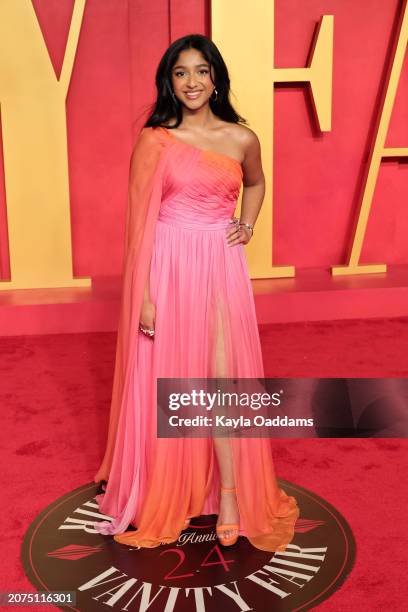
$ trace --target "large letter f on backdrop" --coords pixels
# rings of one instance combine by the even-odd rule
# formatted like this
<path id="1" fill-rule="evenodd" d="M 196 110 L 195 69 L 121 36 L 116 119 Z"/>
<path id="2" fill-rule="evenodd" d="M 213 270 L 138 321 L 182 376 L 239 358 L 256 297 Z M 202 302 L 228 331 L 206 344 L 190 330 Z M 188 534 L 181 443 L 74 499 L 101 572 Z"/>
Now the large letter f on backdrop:
<path id="1" fill-rule="evenodd" d="M 264 203 L 257 221 L 257 240 L 247 246 L 248 259 L 252 278 L 266 278 L 294 276 L 294 266 L 277 266 L 273 264 L 273 116 L 274 84 L 278 82 L 306 82 L 310 86 L 311 96 L 320 131 L 331 131 L 333 44 L 333 16 L 327 15 L 322 17 L 314 39 L 307 67 L 297 68 L 275 68 L 274 63 L 274 0 L 254 0 L 250 3 L 246 0 L 212 0 L 212 37 L 215 43 L 219 45 L 231 73 L 231 81 L 239 102 L 239 113 L 249 118 L 255 132 L 259 133 L 262 146 L 262 156 L 267 188 Z"/>

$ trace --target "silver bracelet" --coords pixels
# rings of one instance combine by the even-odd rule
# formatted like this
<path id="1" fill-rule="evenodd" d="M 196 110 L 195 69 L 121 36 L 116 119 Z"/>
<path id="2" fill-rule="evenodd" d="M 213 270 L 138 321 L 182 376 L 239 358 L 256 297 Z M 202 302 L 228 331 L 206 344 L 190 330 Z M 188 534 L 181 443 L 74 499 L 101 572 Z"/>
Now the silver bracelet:
<path id="1" fill-rule="evenodd" d="M 246 223 L 240 222 L 239 224 L 240 226 L 244 226 L 251 230 L 251 237 L 253 234 L 254 230 L 254 226 L 248 223 Z"/>

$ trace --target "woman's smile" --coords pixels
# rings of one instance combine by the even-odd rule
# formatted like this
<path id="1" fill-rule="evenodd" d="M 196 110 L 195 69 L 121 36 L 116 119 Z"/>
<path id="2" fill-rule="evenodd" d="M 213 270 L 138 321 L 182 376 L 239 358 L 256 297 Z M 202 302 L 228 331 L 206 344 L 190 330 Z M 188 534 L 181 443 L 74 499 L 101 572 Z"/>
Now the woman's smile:
<path id="1" fill-rule="evenodd" d="M 199 97 L 201 93 L 201 91 L 197 91 L 193 92 L 185 92 L 186 97 L 190 99 L 195 99 Z"/>

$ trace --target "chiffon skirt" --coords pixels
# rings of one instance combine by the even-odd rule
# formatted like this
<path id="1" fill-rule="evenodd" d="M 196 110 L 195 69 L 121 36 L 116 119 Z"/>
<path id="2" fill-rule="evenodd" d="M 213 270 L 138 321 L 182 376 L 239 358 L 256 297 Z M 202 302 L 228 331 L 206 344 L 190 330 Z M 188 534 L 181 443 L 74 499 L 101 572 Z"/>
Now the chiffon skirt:
<path id="1" fill-rule="evenodd" d="M 112 467 L 108 492 L 98 497 L 100 509 L 107 515 L 115 517 L 113 522 L 96 523 L 97 531 L 114 534 L 116 541 L 132 546 L 153 547 L 178 540 L 186 518 L 208 514 L 218 514 L 220 499 L 220 479 L 212 438 L 157 438 L 156 378 L 215 378 L 222 377 L 263 378 L 264 372 L 252 290 L 243 244 L 227 246 L 226 233 L 231 226 L 228 219 L 219 219 L 210 223 L 204 219 L 181 219 L 161 211 L 157 222 L 150 271 L 150 297 L 156 308 L 155 332 L 154 341 L 140 332 L 137 360 L 132 386 L 134 410 L 128 410 L 119 426 L 125 432 L 119 458 Z M 283 550 L 293 537 L 298 510 L 295 498 L 286 495 L 278 486 L 273 465 L 271 440 L 267 438 L 227 438 L 232 451 L 238 507 L 240 515 L 240 535 L 246 536 L 255 547 L 268 551 Z M 137 527 L 136 531 L 125 531 L 130 525 Z"/>

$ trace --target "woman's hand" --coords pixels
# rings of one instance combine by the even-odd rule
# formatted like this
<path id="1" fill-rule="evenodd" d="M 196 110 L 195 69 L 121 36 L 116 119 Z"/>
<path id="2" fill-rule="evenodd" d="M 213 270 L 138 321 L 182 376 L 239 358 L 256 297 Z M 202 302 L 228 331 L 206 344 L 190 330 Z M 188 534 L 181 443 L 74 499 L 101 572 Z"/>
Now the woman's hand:
<path id="1" fill-rule="evenodd" d="M 145 335 L 153 339 L 154 335 L 155 323 L 156 313 L 156 309 L 154 304 L 148 300 L 144 300 L 143 303 L 140 315 L 139 328 Z"/>
<path id="2" fill-rule="evenodd" d="M 247 244 L 252 236 L 252 232 L 248 227 L 239 225 L 239 220 L 234 217 L 230 222 L 234 224 L 232 229 L 228 229 L 226 235 L 227 241 L 227 245 L 231 246 L 242 243 L 243 244 Z"/>

